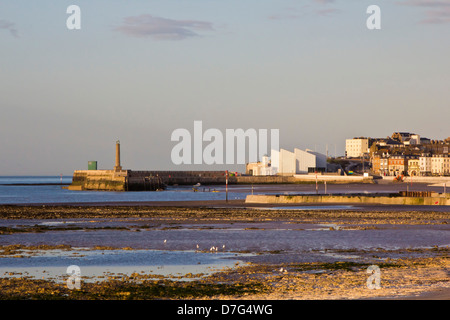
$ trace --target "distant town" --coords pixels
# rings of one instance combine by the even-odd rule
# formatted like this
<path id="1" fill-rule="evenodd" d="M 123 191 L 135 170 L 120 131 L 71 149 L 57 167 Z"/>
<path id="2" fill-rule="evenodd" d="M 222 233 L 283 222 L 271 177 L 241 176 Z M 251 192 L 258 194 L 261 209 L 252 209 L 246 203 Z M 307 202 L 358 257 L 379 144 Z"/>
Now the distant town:
<path id="1" fill-rule="evenodd" d="M 357 137 L 346 139 L 345 157 L 331 157 L 308 149 L 302 150 L 296 148 L 293 152 L 282 149 L 278 151 L 272 150 L 271 159 L 265 155 L 260 162 L 248 163 L 246 167 L 246 174 L 258 176 L 267 175 L 278 175 L 285 176 L 318 173 L 322 174 L 355 175 L 390 176 L 398 177 L 411 176 L 450 176 L 450 158 L 449 154 L 450 144 L 450 136 L 444 140 L 432 140 L 415 133 L 403 132 L 395 132 L 390 136 L 383 138 Z"/>
<path id="2" fill-rule="evenodd" d="M 316 182 L 316 190 L 318 181 L 336 183 L 371 183 L 376 179 L 389 179 L 393 176 L 394 181 L 404 181 L 406 177 L 424 177 L 419 180 L 430 180 L 443 182 L 444 190 L 450 179 L 450 159 L 449 155 L 450 143 L 450 137 L 444 140 L 431 140 L 414 133 L 400 132 L 394 132 L 391 137 L 381 138 L 357 137 L 346 140 L 345 157 L 331 157 L 309 149 L 303 150 L 296 148 L 292 151 L 284 149 L 271 150 L 270 156 L 263 155 L 260 161 L 247 163 L 245 173 L 222 171 L 224 170 L 208 171 L 137 171 L 122 168 L 120 157 L 120 142 L 116 140 L 116 154 L 115 165 L 113 169 L 97 170 L 97 161 L 88 161 L 88 170 L 75 170 L 71 185 L 66 188 L 73 190 L 145 191 L 164 190 L 167 185 L 200 185 L 286 183 Z"/>

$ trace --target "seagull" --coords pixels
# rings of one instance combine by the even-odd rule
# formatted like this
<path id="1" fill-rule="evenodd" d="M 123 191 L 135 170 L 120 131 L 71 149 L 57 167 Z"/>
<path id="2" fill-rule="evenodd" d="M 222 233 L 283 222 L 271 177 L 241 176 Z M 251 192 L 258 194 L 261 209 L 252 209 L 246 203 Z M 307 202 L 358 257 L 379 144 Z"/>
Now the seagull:
<path id="1" fill-rule="evenodd" d="M 225 249 L 225 245 L 223 245 L 222 248 Z"/>
<path id="2" fill-rule="evenodd" d="M 164 242 L 165 243 L 168 241 L 165 239 Z"/>

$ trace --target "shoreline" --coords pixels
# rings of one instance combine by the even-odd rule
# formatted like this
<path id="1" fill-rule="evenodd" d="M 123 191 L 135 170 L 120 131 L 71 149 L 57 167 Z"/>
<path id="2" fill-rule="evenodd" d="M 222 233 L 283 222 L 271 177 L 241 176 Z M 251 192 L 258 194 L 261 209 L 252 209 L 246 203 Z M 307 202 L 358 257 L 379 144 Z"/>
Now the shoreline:
<path id="1" fill-rule="evenodd" d="M 177 300 L 229 300 L 234 301 L 269 300 L 297 300 L 301 301 L 312 300 L 447 300 L 450 296 L 450 287 L 448 269 L 450 265 L 448 257 L 444 254 L 438 257 L 394 260 L 378 264 L 381 270 L 381 287 L 375 291 L 368 288 L 366 282 L 369 276 L 366 271 L 367 263 L 338 262 L 330 263 L 254 263 L 242 265 L 226 270 L 219 270 L 202 278 L 189 281 L 179 281 L 173 276 L 162 276 L 153 273 L 147 274 L 135 273 L 127 275 L 122 273 L 108 273 L 104 280 L 89 282 L 82 281 L 82 290 L 69 290 L 65 285 L 68 275 L 60 281 L 32 278 L 25 276 L 17 278 L 0 277 L 0 300 L 15 299 L 51 300 L 55 299 L 78 300 L 146 300 L 150 299 Z M 198 277 L 198 274 L 187 274 L 178 278 Z M 165 288 L 171 288 L 167 293 Z M 153 292 L 156 288 L 158 293 Z"/>
<path id="2" fill-rule="evenodd" d="M 395 223 L 395 219 L 406 219 L 419 222 L 425 219 L 438 220 L 445 223 L 449 222 L 450 212 L 449 208 L 444 206 L 415 206 L 393 205 L 362 205 L 345 207 L 342 203 L 321 205 L 323 204 L 246 204 L 244 200 L 218 201 L 180 201 L 176 203 L 168 201 L 155 202 L 72 203 L 56 204 L 52 203 L 48 204 L 0 205 L 0 221 L 4 219 L 50 219 L 103 217 L 107 218 L 146 217 L 159 217 L 178 218 L 207 217 L 221 219 L 238 218 L 253 218 L 257 217 L 264 218 L 283 219 L 291 217 L 296 218 L 309 216 L 313 219 L 321 218 L 328 219 L 340 219 L 344 217 L 357 220 L 372 219 L 388 219 L 391 223 Z"/>
<path id="3" fill-rule="evenodd" d="M 425 211 L 450 212 L 449 206 L 429 205 L 411 205 L 389 204 L 342 202 L 316 203 L 295 202 L 287 203 L 249 203 L 244 199 L 234 199 L 232 200 L 191 200 L 169 201 L 115 201 L 93 202 L 54 202 L 28 203 L 0 204 L 0 208 L 17 207 L 15 208 L 32 207 L 110 207 L 125 207 L 172 208 L 233 208 L 237 209 L 256 208 L 275 208 L 279 207 L 288 208 L 310 208 L 340 206 L 346 205 L 355 207 L 352 210 L 374 211 L 378 210 L 387 211 L 385 210 L 400 211 Z"/>

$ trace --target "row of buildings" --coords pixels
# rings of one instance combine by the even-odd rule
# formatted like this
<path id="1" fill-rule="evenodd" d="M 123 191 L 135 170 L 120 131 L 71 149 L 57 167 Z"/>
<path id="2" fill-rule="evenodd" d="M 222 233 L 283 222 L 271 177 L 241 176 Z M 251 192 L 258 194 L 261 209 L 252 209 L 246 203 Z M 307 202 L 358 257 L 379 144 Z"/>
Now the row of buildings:
<path id="1" fill-rule="evenodd" d="M 372 166 L 372 173 L 376 175 L 391 176 L 405 175 L 412 176 L 446 176 L 450 175 L 450 155 L 446 154 L 439 154 L 435 155 L 427 154 L 423 154 L 419 156 L 415 155 L 395 155 L 374 153 L 371 158 Z"/>
<path id="2" fill-rule="evenodd" d="M 355 160 L 363 162 L 370 161 L 371 173 L 375 175 L 392 176 L 404 175 L 415 176 L 445 176 L 450 175 L 450 137 L 444 140 L 433 140 L 422 137 L 418 134 L 405 132 L 394 132 L 391 137 L 380 138 L 356 137 L 352 139 L 346 139 L 345 159 L 350 160 Z M 271 151 L 271 158 L 264 156 L 261 161 L 247 164 L 246 169 L 246 175 L 263 176 L 277 175 L 289 176 L 319 172 L 336 172 L 341 175 L 344 169 L 339 164 L 338 168 L 328 162 L 326 155 L 308 149 L 302 150 L 295 148 L 293 152 L 283 149 Z"/>
<path id="3" fill-rule="evenodd" d="M 444 140 L 433 140 L 426 138 L 414 133 L 400 132 L 394 132 L 391 137 L 381 138 L 357 137 L 350 139 L 346 139 L 345 158 L 360 158 L 371 154 L 377 151 L 387 151 L 399 153 L 404 153 L 405 152 L 415 154 L 429 153 L 430 154 L 448 154 L 450 147 L 450 137 Z"/>
<path id="4" fill-rule="evenodd" d="M 444 140 L 431 140 L 414 133 L 402 132 L 394 132 L 391 137 L 383 138 L 376 138 L 358 137 L 346 140 L 346 158 L 367 159 L 371 161 L 372 169 L 372 173 L 376 175 L 395 176 L 399 175 L 420 176 L 433 176 L 450 175 L 450 157 L 449 153 L 450 145 L 450 137 Z"/>

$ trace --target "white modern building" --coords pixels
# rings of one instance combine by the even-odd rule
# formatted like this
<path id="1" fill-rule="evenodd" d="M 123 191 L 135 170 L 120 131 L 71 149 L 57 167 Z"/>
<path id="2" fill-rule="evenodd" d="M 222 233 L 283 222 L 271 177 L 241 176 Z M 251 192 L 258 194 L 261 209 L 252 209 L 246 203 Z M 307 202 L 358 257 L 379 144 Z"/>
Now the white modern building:
<path id="1" fill-rule="evenodd" d="M 280 149 L 279 156 L 279 161 L 278 174 L 281 175 L 292 175 L 296 174 L 296 162 L 295 153 L 284 149 Z"/>
<path id="2" fill-rule="evenodd" d="M 278 171 L 278 175 L 286 175 L 303 174 L 312 173 L 318 171 L 326 171 L 327 165 L 327 160 L 326 155 L 321 154 L 307 149 L 305 151 L 295 148 L 293 153 L 284 149 L 280 149 L 278 164 L 279 162 Z"/>
<path id="3" fill-rule="evenodd" d="M 367 138 L 354 138 L 352 139 L 346 139 L 346 151 L 345 149 L 346 157 L 349 158 L 358 157 L 362 157 L 363 155 L 364 154 L 369 152 L 369 139 Z"/>
<path id="4" fill-rule="evenodd" d="M 326 155 L 307 149 L 305 151 L 298 149 L 293 149 L 296 156 L 296 174 L 304 174 L 319 171 L 326 171 L 327 165 L 327 160 Z"/>

